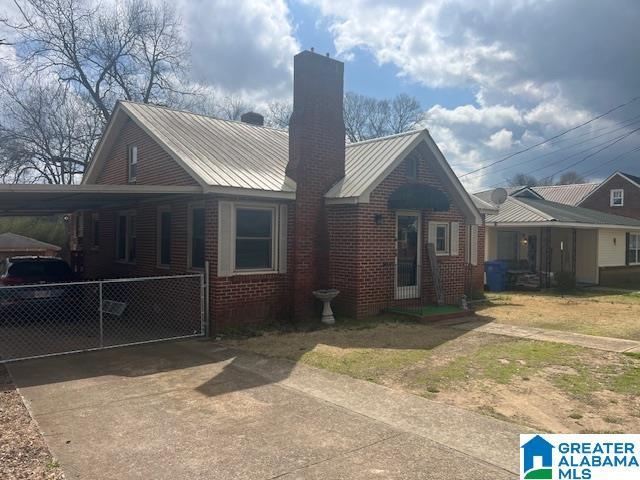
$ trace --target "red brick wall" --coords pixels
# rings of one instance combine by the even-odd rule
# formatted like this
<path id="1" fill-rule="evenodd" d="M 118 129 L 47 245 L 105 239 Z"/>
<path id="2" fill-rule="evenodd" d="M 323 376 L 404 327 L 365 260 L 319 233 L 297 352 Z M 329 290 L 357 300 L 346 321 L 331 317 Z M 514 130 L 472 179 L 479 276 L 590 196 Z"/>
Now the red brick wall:
<path id="1" fill-rule="evenodd" d="M 406 161 L 399 166 L 371 193 L 370 202 L 356 205 L 332 205 L 328 207 L 331 245 L 331 280 L 333 285 L 341 291 L 335 302 L 336 309 L 344 314 L 357 317 L 374 314 L 395 303 L 396 211 L 388 208 L 388 199 L 392 192 L 402 185 L 413 182 L 406 177 Z M 462 295 L 468 292 L 468 286 L 473 280 L 475 288 L 483 289 L 481 273 L 484 254 L 484 228 L 479 228 L 478 251 L 478 266 L 472 272 L 466 260 L 467 230 L 465 220 L 461 212 L 452 201 L 450 212 L 421 212 L 421 237 L 421 282 L 423 298 L 433 304 L 435 299 L 426 245 L 428 240 L 428 221 L 459 222 L 459 252 L 457 256 L 439 256 L 438 260 L 447 304 L 458 304 Z M 435 187 L 447 193 L 447 189 L 430 164 L 429 156 L 423 152 L 419 155 L 418 182 Z M 375 224 L 374 215 L 382 215 L 382 224 Z"/>
<path id="2" fill-rule="evenodd" d="M 611 214 L 618 215 L 640 219 L 640 188 L 627 180 L 619 176 L 615 176 L 592 193 L 592 195 L 583 202 L 579 206 L 596 210 Z M 624 205 L 621 207 L 610 207 L 610 191 L 614 189 L 624 189 Z"/>
<path id="3" fill-rule="evenodd" d="M 128 184 L 128 149 L 130 145 L 137 145 L 138 151 L 137 184 L 160 185 L 199 185 L 169 154 L 138 126 L 133 121 L 128 120 L 119 132 L 117 141 L 113 146 L 107 160 L 99 174 L 96 183 L 101 184 Z"/>
<path id="4" fill-rule="evenodd" d="M 100 236 L 98 249 L 93 249 L 93 231 L 89 213 L 85 214 L 85 279 L 176 275 L 201 272 L 188 270 L 187 245 L 187 227 L 188 205 L 189 201 L 202 201 L 203 196 L 171 202 L 155 203 L 116 209 L 99 210 Z M 219 330 L 226 327 L 276 320 L 286 320 L 290 315 L 291 274 L 272 274 L 242 275 L 230 277 L 217 277 L 218 199 L 207 195 L 205 202 L 205 258 L 210 264 L 210 313 L 212 330 Z M 137 256 L 135 264 L 127 264 L 116 262 L 116 217 L 118 212 L 132 210 L 136 212 Z M 171 253 L 172 259 L 170 268 L 157 266 L 157 212 L 159 207 L 169 207 L 172 214 L 172 238 Z M 292 215 L 289 215 L 289 266 L 292 261 Z"/>

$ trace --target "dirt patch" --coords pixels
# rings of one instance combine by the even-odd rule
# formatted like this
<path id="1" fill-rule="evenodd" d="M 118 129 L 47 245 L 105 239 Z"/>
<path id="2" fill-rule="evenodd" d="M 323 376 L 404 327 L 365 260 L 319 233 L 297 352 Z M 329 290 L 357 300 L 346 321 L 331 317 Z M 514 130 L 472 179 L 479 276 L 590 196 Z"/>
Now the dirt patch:
<path id="1" fill-rule="evenodd" d="M 24 405 L 20 396 L 17 392 L 4 366 L 0 365 L 0 479 L 40 479 L 55 480 L 64 479 L 64 474 L 50 453 L 35 423 Z"/>
<path id="2" fill-rule="evenodd" d="M 632 294 L 596 292 L 565 296 L 537 293 L 510 292 L 505 294 L 488 294 L 490 304 L 478 307 L 478 313 L 488 320 L 512 325 L 554 329 L 594 335 L 640 340 L 640 324 L 637 320 L 640 316 L 640 297 Z"/>

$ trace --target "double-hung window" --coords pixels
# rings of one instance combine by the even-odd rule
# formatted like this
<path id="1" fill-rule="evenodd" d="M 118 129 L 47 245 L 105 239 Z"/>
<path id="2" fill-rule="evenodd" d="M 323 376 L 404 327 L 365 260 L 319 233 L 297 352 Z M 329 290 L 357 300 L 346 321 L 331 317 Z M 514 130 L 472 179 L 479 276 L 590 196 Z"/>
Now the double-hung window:
<path id="1" fill-rule="evenodd" d="M 116 257 L 119 262 L 128 263 L 135 263 L 136 259 L 136 216 L 135 212 L 122 212 L 117 215 L 116 234 Z"/>
<path id="2" fill-rule="evenodd" d="M 624 190 L 622 189 L 612 189 L 610 192 L 610 206 L 613 207 L 620 207 L 624 206 Z"/>
<path id="3" fill-rule="evenodd" d="M 628 264 L 640 264 L 640 234 L 634 233 L 629 233 L 629 245 L 627 254 L 628 256 Z"/>
<path id="4" fill-rule="evenodd" d="M 270 207 L 260 208 L 238 206 L 235 210 L 235 271 L 242 271 L 251 270 L 255 271 L 274 270 L 274 253 L 275 209 Z"/>
<path id="5" fill-rule="evenodd" d="M 158 266 L 168 268 L 171 264 L 172 218 L 172 212 L 167 208 L 161 208 L 158 210 L 157 225 L 157 249 L 158 259 L 157 257 Z"/>
<path id="6" fill-rule="evenodd" d="M 98 249 L 100 244 L 100 221 L 98 213 L 92 213 L 91 217 L 92 225 L 92 249 Z"/>
<path id="7" fill-rule="evenodd" d="M 449 223 L 436 224 L 436 229 L 435 248 L 436 254 L 444 255 L 449 253 Z"/>
<path id="8" fill-rule="evenodd" d="M 137 178 L 138 156 L 138 150 L 136 145 L 130 145 L 128 148 L 128 183 L 135 183 Z"/>
<path id="9" fill-rule="evenodd" d="M 189 248 L 188 252 L 189 268 L 194 269 L 203 269 L 205 266 L 205 209 L 203 203 L 189 204 L 188 223 Z"/>

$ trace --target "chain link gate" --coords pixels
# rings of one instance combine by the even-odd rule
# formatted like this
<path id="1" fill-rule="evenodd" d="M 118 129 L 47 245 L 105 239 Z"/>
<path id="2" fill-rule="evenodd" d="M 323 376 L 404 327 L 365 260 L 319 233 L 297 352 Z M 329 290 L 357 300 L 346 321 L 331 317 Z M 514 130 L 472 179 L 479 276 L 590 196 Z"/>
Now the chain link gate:
<path id="1" fill-rule="evenodd" d="M 201 274 L 190 275 L 132 278 L 111 280 L 0 287 L 0 362 L 67 353 L 166 340 L 201 336 L 205 335 L 206 289 L 205 276 Z"/>

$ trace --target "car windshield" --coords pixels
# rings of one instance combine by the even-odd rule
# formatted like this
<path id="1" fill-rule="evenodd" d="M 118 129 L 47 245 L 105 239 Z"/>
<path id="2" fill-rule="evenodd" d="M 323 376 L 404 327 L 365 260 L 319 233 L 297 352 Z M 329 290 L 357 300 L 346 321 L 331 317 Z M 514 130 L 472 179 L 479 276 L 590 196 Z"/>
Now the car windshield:
<path id="1" fill-rule="evenodd" d="M 20 262 L 12 265 L 9 270 L 9 275 L 24 278 L 37 277 L 42 277 L 65 278 L 71 276 L 71 271 L 69 266 L 65 262 L 59 261 L 37 261 L 33 262 Z"/>

